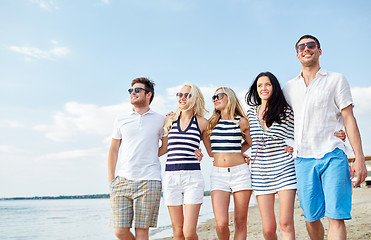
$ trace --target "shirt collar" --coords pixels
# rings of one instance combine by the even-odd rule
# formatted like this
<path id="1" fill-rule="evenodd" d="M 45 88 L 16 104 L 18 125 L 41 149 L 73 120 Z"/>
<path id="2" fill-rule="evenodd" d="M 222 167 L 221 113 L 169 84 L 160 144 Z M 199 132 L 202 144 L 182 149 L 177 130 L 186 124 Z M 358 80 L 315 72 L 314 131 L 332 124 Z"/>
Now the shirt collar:
<path id="1" fill-rule="evenodd" d="M 316 76 L 320 75 L 324 76 L 327 75 L 327 71 L 325 69 L 321 68 L 320 69 L 317 73 Z"/>
<path id="2" fill-rule="evenodd" d="M 135 112 L 133 108 L 132 107 L 130 114 L 133 115 L 141 115 L 139 113 Z M 142 117 L 144 115 L 153 113 L 153 112 L 150 108 L 148 111 L 142 114 Z"/>
<path id="3" fill-rule="evenodd" d="M 324 76 L 325 76 L 329 73 L 325 70 L 326 69 L 320 68 L 316 75 L 316 78 L 314 79 L 317 79 L 319 75 Z M 302 75 L 302 72 L 300 72 L 300 74 L 295 78 L 298 80 L 303 80 L 304 82 L 304 79 Z"/>

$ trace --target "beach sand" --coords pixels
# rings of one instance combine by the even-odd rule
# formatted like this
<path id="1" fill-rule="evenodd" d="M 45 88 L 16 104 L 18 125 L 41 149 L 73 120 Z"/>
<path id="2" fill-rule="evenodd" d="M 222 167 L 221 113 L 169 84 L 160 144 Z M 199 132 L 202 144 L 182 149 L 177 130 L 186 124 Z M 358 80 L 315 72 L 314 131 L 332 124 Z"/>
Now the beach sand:
<path id="1" fill-rule="evenodd" d="M 367 240 L 371 239 L 371 188 L 354 188 L 353 191 L 352 216 L 352 220 L 346 220 L 345 222 L 347 229 L 347 239 L 356 240 Z M 248 217 L 248 239 L 263 239 L 261 220 L 258 207 L 254 206 L 249 208 Z M 303 212 L 299 205 L 299 201 L 296 199 L 294 215 L 295 223 L 296 239 L 309 239 L 309 237 L 306 230 Z M 211 219 L 207 222 L 199 226 L 197 231 L 199 238 L 207 240 L 218 239 L 216 234 L 215 225 L 215 219 Z M 233 212 L 230 215 L 230 223 L 231 239 L 233 239 L 234 228 L 233 223 Z M 323 218 L 322 221 L 326 232 L 324 233 L 327 234 L 328 224 L 327 218 Z M 278 207 L 277 200 L 275 205 L 276 215 L 276 219 L 278 215 Z M 278 239 L 280 239 L 280 228 L 277 226 Z M 164 238 L 168 240 L 173 238 Z M 277 219 L 277 225 L 279 220 Z"/>

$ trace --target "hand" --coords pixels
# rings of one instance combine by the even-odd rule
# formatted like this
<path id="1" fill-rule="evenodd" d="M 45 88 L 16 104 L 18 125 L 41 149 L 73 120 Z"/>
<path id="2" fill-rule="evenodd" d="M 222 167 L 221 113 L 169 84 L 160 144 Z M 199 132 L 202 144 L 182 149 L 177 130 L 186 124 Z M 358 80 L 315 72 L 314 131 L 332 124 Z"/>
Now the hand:
<path id="1" fill-rule="evenodd" d="M 346 139 L 346 135 L 344 131 L 342 130 L 335 132 L 334 135 L 335 136 L 340 139 L 341 139 L 344 143 Z"/>
<path id="2" fill-rule="evenodd" d="M 176 114 L 173 112 L 169 112 L 168 114 L 167 112 L 165 119 L 165 123 L 173 116 Z"/>
<path id="3" fill-rule="evenodd" d="M 166 118 L 168 116 L 171 116 L 175 114 L 175 112 L 169 112 L 170 113 L 166 114 Z"/>
<path id="4" fill-rule="evenodd" d="M 356 173 L 357 179 L 355 183 L 353 184 L 356 186 L 360 185 L 366 178 L 367 176 L 367 170 L 364 159 L 363 160 L 363 161 L 356 158 L 351 168 L 351 175 L 350 179 L 353 179 L 354 175 L 354 173 Z"/>
<path id="5" fill-rule="evenodd" d="M 174 115 L 176 113 L 172 112 L 170 112 L 166 114 L 166 117 L 169 117 Z"/>
<path id="6" fill-rule="evenodd" d="M 249 165 L 251 160 L 251 159 L 248 155 L 244 154 L 242 154 L 246 163 Z"/>
<path id="7" fill-rule="evenodd" d="M 203 157 L 203 155 L 201 151 L 201 149 L 196 149 L 195 152 L 194 151 L 196 157 L 198 161 L 201 161 Z"/>
<path id="8" fill-rule="evenodd" d="M 287 145 L 284 149 L 284 150 L 290 154 L 291 155 L 292 155 L 294 150 L 293 151 L 293 147 Z"/>

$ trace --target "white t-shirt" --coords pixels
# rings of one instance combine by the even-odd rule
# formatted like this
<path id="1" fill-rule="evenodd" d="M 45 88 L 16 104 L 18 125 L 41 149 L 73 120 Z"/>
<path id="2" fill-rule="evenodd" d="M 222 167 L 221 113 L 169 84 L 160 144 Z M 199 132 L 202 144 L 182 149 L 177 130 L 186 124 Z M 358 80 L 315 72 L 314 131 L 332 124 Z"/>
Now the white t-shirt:
<path id="1" fill-rule="evenodd" d="M 294 121 L 295 145 L 294 156 L 306 158 L 321 158 L 327 153 L 332 151 L 336 148 L 342 149 L 346 154 L 347 150 L 343 141 L 334 136 L 334 132 L 341 130 L 343 127 L 343 119 L 340 111 L 353 103 L 349 85 L 345 77 L 341 74 L 327 71 L 321 68 L 316 75 L 316 77 L 307 87 L 301 74 L 287 83 L 283 90 L 287 101 L 292 107 L 294 111 Z"/>
<path id="2" fill-rule="evenodd" d="M 125 177 L 126 179 L 138 181 L 139 180 L 161 180 L 161 165 L 158 157 L 159 141 L 162 137 L 163 131 L 164 117 L 161 115 L 151 110 L 141 115 L 132 110 L 129 114 L 119 114 L 116 119 L 114 125 L 114 129 L 112 134 L 112 138 L 117 139 L 122 139 L 120 148 L 119 161 L 120 165 L 116 172 L 118 176 Z"/>

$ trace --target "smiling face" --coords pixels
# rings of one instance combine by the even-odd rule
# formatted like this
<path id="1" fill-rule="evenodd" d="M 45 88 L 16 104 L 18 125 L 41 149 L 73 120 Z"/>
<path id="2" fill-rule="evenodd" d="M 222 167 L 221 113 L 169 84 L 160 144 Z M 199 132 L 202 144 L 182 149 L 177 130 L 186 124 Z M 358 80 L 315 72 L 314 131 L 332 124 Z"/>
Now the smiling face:
<path id="1" fill-rule="evenodd" d="M 223 99 L 215 99 L 214 103 L 214 107 L 215 109 L 220 111 L 222 112 L 226 107 L 228 103 L 228 97 L 226 93 L 225 93 L 223 89 L 219 89 L 215 92 L 214 96 L 220 93 L 224 93 L 223 97 L 221 98 Z"/>
<path id="2" fill-rule="evenodd" d="M 265 76 L 262 76 L 258 78 L 257 83 L 257 90 L 258 94 L 262 101 L 262 102 L 267 101 L 271 96 L 273 92 L 273 87 L 269 77 Z"/>
<path id="3" fill-rule="evenodd" d="M 140 90 L 137 94 L 134 90 L 130 95 L 130 100 L 131 104 L 137 107 L 141 107 L 144 106 L 149 105 L 150 96 L 149 92 L 148 94 L 145 90 Z M 135 83 L 132 87 L 133 89 L 137 88 L 141 88 L 145 89 L 145 85 L 141 83 Z"/>
<path id="4" fill-rule="evenodd" d="M 304 48 L 304 49 L 301 50 L 297 48 L 297 59 L 301 62 L 303 66 L 308 67 L 312 67 L 318 65 L 319 65 L 319 57 L 322 53 L 322 51 L 317 45 L 313 48 L 309 48 L 306 44 Z M 298 42 L 297 46 L 311 42 L 315 42 L 313 39 L 309 38 L 305 38 Z"/>
<path id="5" fill-rule="evenodd" d="M 187 110 L 189 108 L 190 104 L 190 94 L 191 88 L 188 86 L 183 86 L 179 92 L 181 96 L 182 97 L 178 96 L 178 104 L 180 109 L 183 110 Z M 186 94 L 187 96 L 187 97 L 185 96 Z"/>

